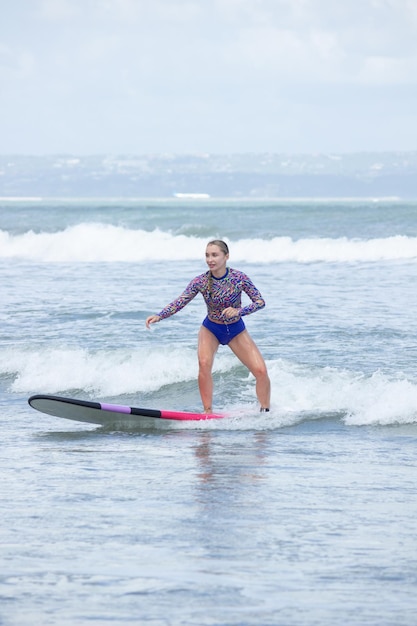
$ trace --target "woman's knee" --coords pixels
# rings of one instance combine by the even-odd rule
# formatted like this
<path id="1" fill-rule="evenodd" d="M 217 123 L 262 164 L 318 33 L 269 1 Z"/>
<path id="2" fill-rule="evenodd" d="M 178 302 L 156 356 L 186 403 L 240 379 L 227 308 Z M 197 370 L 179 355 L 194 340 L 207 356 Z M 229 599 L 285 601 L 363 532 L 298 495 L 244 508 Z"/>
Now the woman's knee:
<path id="1" fill-rule="evenodd" d="M 199 355 L 198 360 L 199 369 L 200 373 L 211 373 L 213 363 L 213 359 L 209 356 L 203 355 Z"/>
<path id="2" fill-rule="evenodd" d="M 269 378 L 267 368 L 265 363 L 258 363 L 251 369 L 252 373 L 256 379 L 267 379 Z"/>

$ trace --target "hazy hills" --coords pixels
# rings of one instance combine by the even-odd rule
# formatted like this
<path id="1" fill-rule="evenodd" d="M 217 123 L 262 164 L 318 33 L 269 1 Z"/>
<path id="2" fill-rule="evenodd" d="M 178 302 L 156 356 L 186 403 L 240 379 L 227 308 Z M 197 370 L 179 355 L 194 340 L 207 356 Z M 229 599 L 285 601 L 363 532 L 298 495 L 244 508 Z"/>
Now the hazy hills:
<path id="1" fill-rule="evenodd" d="M 0 155 L 0 196 L 5 197 L 160 197 L 172 197 L 178 194 L 204 194 L 204 196 L 229 198 L 344 197 L 380 197 L 417 198 L 417 152 L 294 155 L 274 154 L 217 155 L 213 154 L 183 155 L 168 154 L 150 155 L 85 156 L 69 155 L 34 156 L 12 155 Z"/>

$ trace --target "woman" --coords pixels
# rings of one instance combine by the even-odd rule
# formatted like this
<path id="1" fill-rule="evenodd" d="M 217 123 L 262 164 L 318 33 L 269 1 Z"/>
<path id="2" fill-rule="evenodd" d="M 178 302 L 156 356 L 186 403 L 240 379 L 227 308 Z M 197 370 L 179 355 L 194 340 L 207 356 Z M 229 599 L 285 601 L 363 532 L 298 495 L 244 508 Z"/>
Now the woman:
<path id="1" fill-rule="evenodd" d="M 264 360 L 258 348 L 246 329 L 242 317 L 263 308 L 265 303 L 260 293 L 248 277 L 244 273 L 226 266 L 229 255 L 228 245 L 219 239 L 208 243 L 206 250 L 206 260 L 209 270 L 193 279 L 179 297 L 156 315 L 149 316 L 146 320 L 146 328 L 176 313 L 192 300 L 198 293 L 202 294 L 207 306 L 208 315 L 203 321 L 199 332 L 198 345 L 198 359 L 199 365 L 198 384 L 205 413 L 211 413 L 213 392 L 212 366 L 219 344 L 228 345 L 241 362 L 246 366 L 256 379 L 256 393 L 261 406 L 261 411 L 269 411 L 270 401 L 270 381 Z M 243 290 L 250 297 L 251 303 L 244 307 L 241 306 L 241 294 Z"/>

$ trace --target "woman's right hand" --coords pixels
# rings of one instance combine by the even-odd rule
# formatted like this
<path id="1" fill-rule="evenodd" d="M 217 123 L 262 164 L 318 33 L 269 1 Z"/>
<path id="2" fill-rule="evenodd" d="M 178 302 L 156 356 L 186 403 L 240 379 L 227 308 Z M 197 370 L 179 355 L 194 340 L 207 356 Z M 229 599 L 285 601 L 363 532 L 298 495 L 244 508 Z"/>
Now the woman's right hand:
<path id="1" fill-rule="evenodd" d="M 147 328 L 149 329 L 151 324 L 153 324 L 158 322 L 162 319 L 157 315 L 152 315 L 147 318 L 145 322 Z"/>

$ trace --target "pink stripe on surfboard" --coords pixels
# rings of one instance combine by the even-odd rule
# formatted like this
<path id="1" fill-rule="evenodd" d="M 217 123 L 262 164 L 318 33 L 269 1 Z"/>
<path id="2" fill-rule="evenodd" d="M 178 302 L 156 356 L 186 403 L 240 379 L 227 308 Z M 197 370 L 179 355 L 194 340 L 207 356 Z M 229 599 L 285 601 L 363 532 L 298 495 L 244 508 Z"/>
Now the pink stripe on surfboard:
<path id="1" fill-rule="evenodd" d="M 225 417 L 224 415 L 220 414 L 212 414 L 181 412 L 175 411 L 161 410 L 161 418 L 167 419 L 186 420 L 198 420 L 219 419 Z"/>

